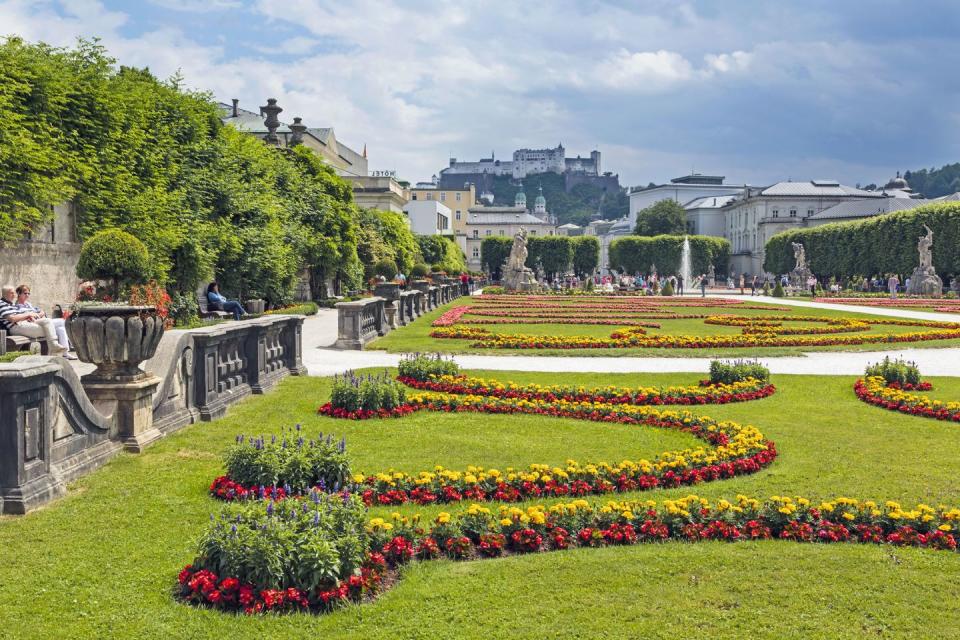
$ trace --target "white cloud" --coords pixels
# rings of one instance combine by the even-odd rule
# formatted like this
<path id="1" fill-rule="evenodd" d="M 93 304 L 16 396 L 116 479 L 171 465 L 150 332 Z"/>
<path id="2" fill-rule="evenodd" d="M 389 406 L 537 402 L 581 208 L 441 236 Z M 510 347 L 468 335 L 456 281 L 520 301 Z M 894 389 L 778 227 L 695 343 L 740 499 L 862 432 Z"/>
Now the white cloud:
<path id="1" fill-rule="evenodd" d="M 890 131 L 903 110 L 889 107 L 950 84 L 931 84 L 920 50 L 931 56 L 929 40 L 914 52 L 908 43 L 846 37 L 836 26 L 836 14 L 787 3 L 725 6 L 724 11 L 707 14 L 691 4 L 657 0 L 638 6 L 564 0 L 536 5 L 482 0 L 447 2 L 406 1 L 256 0 L 252 5 L 233 0 L 151 0 L 159 6 L 196 13 L 196 20 L 216 20 L 216 13 L 200 14 L 199 9 L 221 10 L 266 27 L 260 38 L 233 39 L 229 27 L 207 34 L 177 23 L 158 27 L 136 21 L 136 5 L 121 13 L 93 0 L 0 0 L 0 31 L 63 46 L 79 36 L 100 36 L 111 54 L 124 64 L 147 66 L 161 78 L 181 70 L 189 87 L 212 90 L 219 99 L 241 98 L 242 105 L 256 109 L 268 97 L 278 97 L 286 119 L 299 114 L 309 126 L 334 126 L 339 139 L 357 149 L 367 142 L 373 167 L 394 168 L 411 181 L 426 178 L 444 166 L 449 154 L 463 159 L 488 155 L 492 146 L 503 157 L 519 146 L 551 146 L 561 139 L 573 154 L 598 146 L 605 154 L 604 164 L 630 184 L 664 179 L 695 164 L 705 170 L 732 173 L 723 163 L 749 174 L 749 159 L 738 157 L 729 140 L 752 141 L 777 161 L 756 157 L 762 167 L 804 165 L 807 157 L 828 158 L 832 137 L 869 122 L 871 129 Z M 824 132 L 817 154 L 793 150 L 810 145 L 811 120 Z M 740 115 L 758 107 L 765 109 L 759 122 Z M 902 70 L 891 62 L 900 56 L 913 62 Z M 767 139 L 757 140 L 755 124 L 764 124 Z M 940 47 L 943 60 L 956 55 Z M 914 127 L 927 125 L 913 117 Z"/>

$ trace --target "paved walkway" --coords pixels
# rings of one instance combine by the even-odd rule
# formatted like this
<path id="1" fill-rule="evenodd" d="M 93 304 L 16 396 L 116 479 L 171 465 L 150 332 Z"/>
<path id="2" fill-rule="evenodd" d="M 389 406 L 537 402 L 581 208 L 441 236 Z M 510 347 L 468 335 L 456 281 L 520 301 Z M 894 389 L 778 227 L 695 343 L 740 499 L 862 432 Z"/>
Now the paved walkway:
<path id="1" fill-rule="evenodd" d="M 619 373 L 642 372 L 707 372 L 711 358 L 598 357 L 566 356 L 459 355 L 453 358 L 463 367 L 471 369 L 508 370 L 548 372 L 601 372 Z M 885 356 L 902 357 L 916 362 L 925 375 L 960 376 L 960 348 L 936 349 L 899 348 L 894 350 L 863 352 L 811 352 L 798 356 L 757 358 L 775 373 L 838 375 L 861 375 L 867 364 L 876 362 Z M 402 355 L 378 351 L 346 351 L 329 348 L 336 340 L 337 316 L 335 309 L 321 309 L 319 313 L 305 321 L 303 336 L 303 359 L 310 375 L 323 376 L 358 368 L 396 366 Z M 816 303 L 801 300 L 754 296 L 754 300 L 800 307 L 823 308 L 916 319 L 937 319 L 947 321 L 960 321 L 960 315 L 903 310 Z M 740 296 L 717 296 L 744 300 Z"/>

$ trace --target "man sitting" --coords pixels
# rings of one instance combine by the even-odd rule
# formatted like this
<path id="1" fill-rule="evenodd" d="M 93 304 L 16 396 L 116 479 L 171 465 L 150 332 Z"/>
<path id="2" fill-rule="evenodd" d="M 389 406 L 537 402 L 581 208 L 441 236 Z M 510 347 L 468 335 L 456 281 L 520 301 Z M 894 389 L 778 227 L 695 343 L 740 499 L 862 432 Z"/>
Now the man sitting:
<path id="1" fill-rule="evenodd" d="M 18 312 L 32 312 L 38 315 L 40 319 L 47 319 L 45 312 L 40 308 L 35 306 L 30 302 L 31 290 L 29 286 L 25 284 L 21 284 L 16 289 L 17 298 L 15 305 Z M 57 338 L 57 342 L 65 348 L 64 358 L 76 361 L 77 357 L 69 352 L 70 348 L 69 339 L 65 327 L 65 320 L 62 318 L 50 318 L 49 320 L 53 325 Z"/>
<path id="2" fill-rule="evenodd" d="M 13 286 L 3 286 L 0 290 L 0 328 L 5 329 L 10 335 L 18 335 L 33 338 L 47 339 L 51 355 L 59 355 L 66 352 L 67 348 L 58 342 L 55 329 L 52 321 L 36 311 L 19 311 L 15 303 L 17 293 Z"/>

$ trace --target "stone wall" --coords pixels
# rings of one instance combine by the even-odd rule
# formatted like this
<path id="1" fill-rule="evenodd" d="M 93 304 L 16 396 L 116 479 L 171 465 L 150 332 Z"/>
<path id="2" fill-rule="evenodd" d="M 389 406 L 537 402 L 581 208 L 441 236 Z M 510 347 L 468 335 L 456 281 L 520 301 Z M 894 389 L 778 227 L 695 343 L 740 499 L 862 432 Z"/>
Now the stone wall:
<path id="1" fill-rule="evenodd" d="M 74 301 L 78 290 L 79 280 L 74 272 L 79 258 L 80 244 L 76 240 L 75 222 L 72 205 L 64 204 L 54 207 L 54 222 L 41 232 L 11 247 L 4 247 L 0 253 L 0 284 L 16 286 L 20 284 L 30 284 L 32 291 L 32 302 L 49 312 L 54 304 L 64 305 Z"/>
<path id="2" fill-rule="evenodd" d="M 65 359 L 45 356 L 24 356 L 11 363 L 0 363 L 0 513 L 21 514 L 31 510 L 66 492 L 66 484 L 100 466 L 125 447 L 117 415 L 106 415 L 92 403 L 79 377 Z M 277 315 L 189 331 L 172 331 L 164 335 L 154 357 L 143 364 L 144 370 L 162 378 L 152 398 L 153 426 L 163 436 L 196 421 L 216 419 L 233 403 L 251 394 L 264 393 L 285 376 L 306 374 L 301 359 L 301 336 L 303 317 Z"/>

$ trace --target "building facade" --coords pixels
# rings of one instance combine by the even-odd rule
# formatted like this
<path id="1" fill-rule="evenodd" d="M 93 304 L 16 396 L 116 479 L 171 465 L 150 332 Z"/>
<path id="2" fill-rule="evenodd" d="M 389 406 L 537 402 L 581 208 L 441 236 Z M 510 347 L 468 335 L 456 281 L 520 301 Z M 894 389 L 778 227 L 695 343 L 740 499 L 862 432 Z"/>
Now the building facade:
<path id="1" fill-rule="evenodd" d="M 454 232 L 451 221 L 451 210 L 441 202 L 430 200 L 412 200 L 404 206 L 403 210 L 410 222 L 411 231 L 420 235 L 443 235 L 452 236 Z"/>
<path id="2" fill-rule="evenodd" d="M 867 200 L 878 201 L 889 198 L 884 192 L 868 191 L 844 185 L 832 180 L 814 180 L 806 182 L 780 182 L 765 188 L 748 187 L 722 207 L 725 224 L 724 235 L 731 243 L 731 271 L 741 274 L 762 274 L 766 243 L 773 235 L 791 229 L 807 226 L 807 221 L 827 209 L 843 203 Z"/>
<path id="3" fill-rule="evenodd" d="M 662 200 L 672 200 L 684 206 L 698 199 L 709 197 L 718 197 L 734 195 L 743 191 L 745 185 L 730 185 L 724 184 L 725 176 L 714 176 L 693 174 L 672 179 L 669 184 L 656 185 L 631 189 L 629 196 L 629 220 L 631 228 L 635 226 L 638 212 Z"/>
<path id="4" fill-rule="evenodd" d="M 456 234 L 465 234 L 466 228 L 467 213 L 470 208 L 477 206 L 477 198 L 476 187 L 472 184 L 468 184 L 460 189 L 439 189 L 435 183 L 418 183 L 414 188 L 410 189 L 410 202 L 428 201 L 435 201 L 446 206 L 451 211 L 451 229 Z"/>

